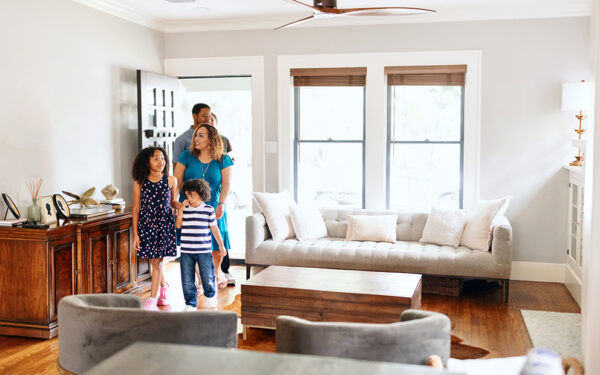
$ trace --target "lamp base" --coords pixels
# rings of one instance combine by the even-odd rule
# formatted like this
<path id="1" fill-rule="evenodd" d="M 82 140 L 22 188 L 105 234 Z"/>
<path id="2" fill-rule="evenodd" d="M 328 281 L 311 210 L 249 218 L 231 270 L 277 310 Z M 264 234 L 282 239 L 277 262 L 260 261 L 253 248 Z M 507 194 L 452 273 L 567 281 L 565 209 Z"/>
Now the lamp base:
<path id="1" fill-rule="evenodd" d="M 581 160 L 582 162 L 582 156 L 575 156 L 576 161 L 575 159 L 573 162 L 569 163 L 570 166 L 582 166 Z"/>

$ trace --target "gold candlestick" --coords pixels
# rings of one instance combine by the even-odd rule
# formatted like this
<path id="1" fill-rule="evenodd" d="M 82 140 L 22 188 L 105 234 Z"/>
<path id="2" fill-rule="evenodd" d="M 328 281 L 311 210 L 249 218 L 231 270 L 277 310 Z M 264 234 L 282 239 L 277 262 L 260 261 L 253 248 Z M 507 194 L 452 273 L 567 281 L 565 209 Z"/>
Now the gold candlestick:
<path id="1" fill-rule="evenodd" d="M 582 110 L 580 110 L 580 114 L 575 116 L 579 121 L 579 128 L 574 130 L 578 135 L 578 139 L 581 140 L 582 133 L 583 134 L 586 130 L 587 129 L 582 129 L 582 120 L 586 118 L 587 118 L 587 116 L 582 114 Z M 571 166 L 582 166 L 582 162 L 584 159 L 584 154 L 582 154 L 580 149 L 578 149 L 578 155 L 574 157 L 576 159 L 569 164 Z"/>

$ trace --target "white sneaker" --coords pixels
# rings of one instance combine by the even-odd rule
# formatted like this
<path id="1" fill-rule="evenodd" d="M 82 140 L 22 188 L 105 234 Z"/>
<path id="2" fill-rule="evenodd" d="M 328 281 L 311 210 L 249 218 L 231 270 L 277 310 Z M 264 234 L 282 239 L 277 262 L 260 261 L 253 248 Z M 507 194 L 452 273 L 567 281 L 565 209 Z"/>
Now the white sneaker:
<path id="1" fill-rule="evenodd" d="M 184 312 L 193 311 L 197 311 L 197 307 L 196 307 L 189 305 L 186 304 L 184 310 L 183 310 Z"/>
<path id="2" fill-rule="evenodd" d="M 218 303 L 216 293 L 215 296 L 208 298 L 207 296 L 204 306 L 206 308 L 212 308 L 217 307 Z"/>

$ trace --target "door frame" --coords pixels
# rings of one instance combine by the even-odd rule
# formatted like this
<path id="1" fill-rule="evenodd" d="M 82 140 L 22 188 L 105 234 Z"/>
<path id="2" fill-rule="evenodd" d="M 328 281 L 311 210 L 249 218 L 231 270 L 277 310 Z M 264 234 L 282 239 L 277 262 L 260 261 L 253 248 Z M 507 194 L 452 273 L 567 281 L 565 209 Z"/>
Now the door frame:
<path id="1" fill-rule="evenodd" d="M 264 150 L 265 144 L 265 119 L 264 58 L 260 56 L 241 56 L 239 57 L 182 58 L 165 59 L 164 68 L 164 73 L 176 77 L 246 75 L 251 76 L 252 118 L 252 167 L 253 191 L 265 192 L 265 154 Z"/>

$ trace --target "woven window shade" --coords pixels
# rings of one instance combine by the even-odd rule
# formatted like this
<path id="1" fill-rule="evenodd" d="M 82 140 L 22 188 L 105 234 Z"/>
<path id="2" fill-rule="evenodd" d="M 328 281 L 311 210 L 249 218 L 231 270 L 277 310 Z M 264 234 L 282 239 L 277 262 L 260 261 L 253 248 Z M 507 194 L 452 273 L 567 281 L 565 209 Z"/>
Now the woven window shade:
<path id="1" fill-rule="evenodd" d="M 366 82 L 366 68 L 362 67 L 355 68 L 326 68 L 304 69 L 291 69 L 290 74 L 293 78 L 294 87 L 311 86 L 365 86 Z"/>
<path id="2" fill-rule="evenodd" d="M 391 86 L 395 85 L 434 86 L 464 86 L 467 67 L 466 65 L 445 65 L 443 66 L 413 66 L 391 67 L 385 67 L 384 72 L 387 76 L 387 83 Z"/>

